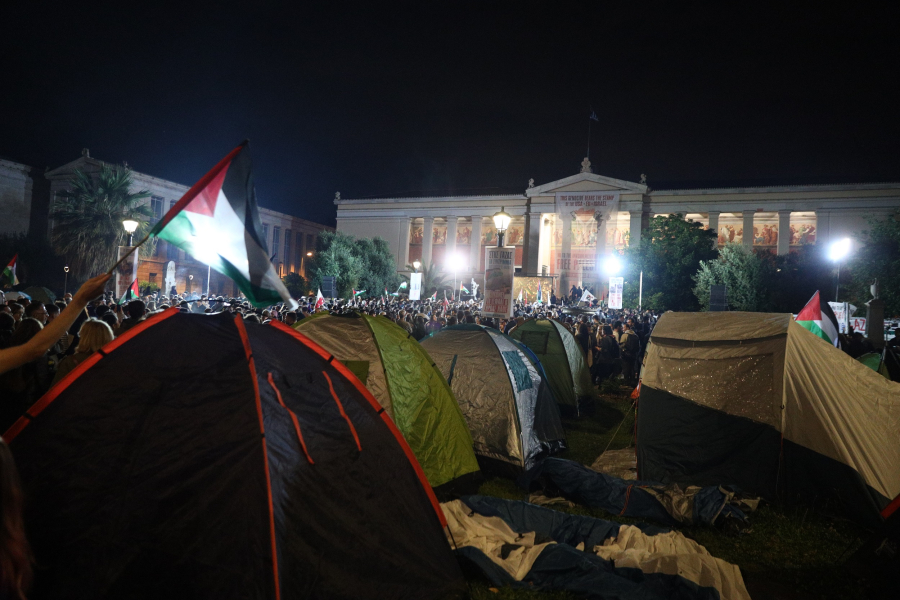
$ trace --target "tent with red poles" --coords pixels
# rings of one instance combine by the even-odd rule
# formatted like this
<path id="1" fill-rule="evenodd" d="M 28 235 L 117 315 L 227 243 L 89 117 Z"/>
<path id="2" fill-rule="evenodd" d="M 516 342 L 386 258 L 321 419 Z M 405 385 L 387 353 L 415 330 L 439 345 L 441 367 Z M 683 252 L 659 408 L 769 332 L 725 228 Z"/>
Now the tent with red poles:
<path id="1" fill-rule="evenodd" d="M 245 324 L 239 316 L 182 314 L 172 308 L 140 324 L 87 359 L 43 397 L 4 435 L 18 463 L 26 499 L 26 527 L 36 558 L 34 598 L 156 599 L 419 598 L 461 597 L 466 587 L 443 530 L 444 518 L 426 479 L 402 436 L 372 396 L 344 366 L 304 336 L 284 325 Z"/>

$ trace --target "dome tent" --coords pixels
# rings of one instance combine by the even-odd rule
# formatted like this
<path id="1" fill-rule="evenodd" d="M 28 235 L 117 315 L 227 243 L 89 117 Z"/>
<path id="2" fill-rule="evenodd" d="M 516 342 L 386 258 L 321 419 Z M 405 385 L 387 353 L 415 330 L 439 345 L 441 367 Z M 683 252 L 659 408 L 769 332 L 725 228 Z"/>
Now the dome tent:
<path id="1" fill-rule="evenodd" d="M 26 526 L 38 564 L 33 598 L 152 598 L 269 599 L 303 597 L 362 598 L 443 598 L 464 593 L 465 585 L 442 530 L 444 520 L 429 486 L 399 433 L 368 392 L 322 349 L 286 326 L 246 324 L 238 317 L 181 314 L 173 308 L 135 327 L 87 359 L 43 397 L 5 435 L 18 463 L 26 498 Z"/>
<path id="2" fill-rule="evenodd" d="M 518 472 L 529 469 L 542 457 L 565 448 L 565 436 L 556 406 L 536 358 L 514 340 L 494 329 L 472 324 L 465 324 L 445 328 L 423 339 L 422 345 L 449 382 L 465 416 L 474 441 L 475 452 L 485 465 L 502 472 Z"/>
<path id="3" fill-rule="evenodd" d="M 401 431 L 435 490 L 441 496 L 464 490 L 472 492 L 480 477 L 468 428 L 453 393 L 431 358 L 408 332 L 386 318 L 359 314 L 339 315 L 321 313 L 299 321 L 294 328 L 320 345 L 348 367 L 371 392 Z"/>
<path id="4" fill-rule="evenodd" d="M 548 319 L 530 319 L 510 330 L 509 335 L 529 348 L 538 357 L 548 376 L 553 394 L 563 413 L 579 415 L 592 404 L 594 396 L 594 388 L 585 358 L 574 337 L 565 327 L 556 321 Z"/>
<path id="5" fill-rule="evenodd" d="M 789 314 L 719 312 L 711 313 L 665 313 L 653 330 L 644 365 L 637 417 L 637 458 L 640 479 L 692 485 L 735 484 L 745 491 L 773 499 L 838 500 L 848 515 L 865 524 L 878 524 L 881 513 L 900 491 L 900 384 L 891 382 L 797 324 Z"/>

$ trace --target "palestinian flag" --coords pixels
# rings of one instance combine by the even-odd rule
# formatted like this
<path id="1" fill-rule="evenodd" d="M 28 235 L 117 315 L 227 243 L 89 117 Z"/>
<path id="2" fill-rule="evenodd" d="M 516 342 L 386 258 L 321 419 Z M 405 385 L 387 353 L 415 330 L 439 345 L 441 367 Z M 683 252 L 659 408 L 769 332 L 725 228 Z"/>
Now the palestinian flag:
<path id="1" fill-rule="evenodd" d="M 366 292 L 366 290 L 358 290 L 360 291 L 353 290 L 353 298 L 355 298 Z"/>
<path id="2" fill-rule="evenodd" d="M 813 333 L 837 347 L 841 347 L 838 336 L 839 329 L 837 319 L 833 311 L 827 302 L 821 300 L 820 292 L 818 290 L 807 304 L 796 317 L 796 322 Z"/>
<path id="3" fill-rule="evenodd" d="M 1 284 L 7 287 L 11 287 L 18 285 L 19 281 L 16 276 L 16 271 L 17 253 L 7 266 L 0 274 L 0 284 Z"/>
<path id="4" fill-rule="evenodd" d="M 434 301 L 438 300 L 437 299 L 436 290 L 431 297 L 430 296 L 429 300 Z"/>
<path id="5" fill-rule="evenodd" d="M 230 277 L 253 305 L 263 307 L 282 301 L 292 309 L 298 307 L 282 282 L 270 260 L 258 213 L 248 145 L 246 141 L 231 152 L 198 182 L 168 211 L 150 233 L 167 241 L 224 275 Z"/>
<path id="6" fill-rule="evenodd" d="M 463 282 L 460 282 L 460 287 L 459 291 L 466 294 L 470 294 L 470 291 L 465 287 Z"/>
<path id="7" fill-rule="evenodd" d="M 129 287 L 124 295 L 120 297 L 117 303 L 119 305 L 121 305 L 132 300 L 139 299 L 139 293 L 138 282 L 136 278 Z"/>

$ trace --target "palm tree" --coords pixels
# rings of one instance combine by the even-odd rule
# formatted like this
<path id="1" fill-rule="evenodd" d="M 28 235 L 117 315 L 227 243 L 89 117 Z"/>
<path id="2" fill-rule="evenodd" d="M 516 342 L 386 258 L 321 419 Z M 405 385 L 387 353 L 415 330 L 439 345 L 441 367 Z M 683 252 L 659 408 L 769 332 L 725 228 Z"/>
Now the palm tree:
<path id="1" fill-rule="evenodd" d="M 423 265 L 419 268 L 422 275 L 422 281 L 421 288 L 423 297 L 432 295 L 435 291 L 439 291 L 448 287 L 445 279 L 446 275 L 432 262 L 429 266 Z M 401 272 L 400 276 L 404 281 L 409 282 L 409 275 Z M 407 263 L 406 269 L 410 271 L 415 271 L 415 266 Z"/>
<path id="2" fill-rule="evenodd" d="M 66 257 L 74 275 L 81 280 L 109 269 L 117 260 L 117 247 L 128 242 L 122 222 L 128 219 L 138 221 L 139 225 L 134 235 L 140 240 L 150 231 L 152 212 L 144 200 L 150 196 L 148 189 L 132 193 L 133 179 L 131 170 L 124 167 L 114 167 L 104 164 L 99 173 L 94 176 L 80 169 L 76 170 L 70 182 L 71 189 L 60 194 L 62 199 L 58 201 L 52 212 L 53 225 L 51 241 L 56 251 Z M 151 255 L 154 244 L 145 244 L 140 253 L 145 256 Z"/>

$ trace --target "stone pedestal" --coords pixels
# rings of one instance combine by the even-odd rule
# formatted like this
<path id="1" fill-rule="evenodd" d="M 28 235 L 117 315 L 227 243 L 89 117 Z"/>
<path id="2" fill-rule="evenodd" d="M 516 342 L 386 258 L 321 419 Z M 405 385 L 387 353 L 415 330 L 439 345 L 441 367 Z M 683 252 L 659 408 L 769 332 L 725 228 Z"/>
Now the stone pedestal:
<path id="1" fill-rule="evenodd" d="M 884 335 L 884 301 L 879 298 L 875 298 L 867 303 L 866 332 L 866 336 L 872 345 L 879 350 L 883 349 L 885 344 Z"/>

